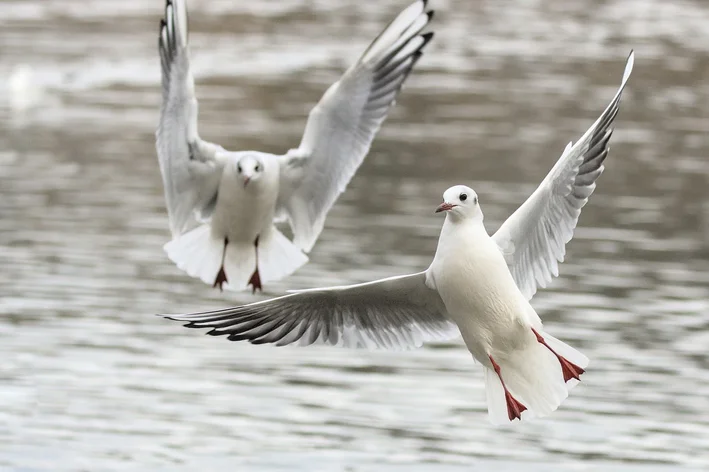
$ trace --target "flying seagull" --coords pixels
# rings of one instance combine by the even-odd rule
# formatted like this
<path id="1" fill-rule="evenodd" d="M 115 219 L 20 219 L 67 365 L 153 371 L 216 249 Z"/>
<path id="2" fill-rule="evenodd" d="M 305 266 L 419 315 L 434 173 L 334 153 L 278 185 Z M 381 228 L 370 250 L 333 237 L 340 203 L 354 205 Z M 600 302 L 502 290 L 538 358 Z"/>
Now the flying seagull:
<path id="1" fill-rule="evenodd" d="M 303 290 L 273 299 L 215 311 L 183 315 L 161 315 L 185 323 L 190 328 L 211 328 L 210 335 L 224 335 L 233 341 L 246 340 L 255 344 L 267 343 L 308 345 L 318 343 L 351 347 L 382 348 L 412 348 L 425 342 L 450 339 L 460 334 L 471 354 L 484 367 L 489 417 L 494 424 L 536 416 L 544 416 L 556 410 L 579 380 L 589 362 L 584 355 L 546 332 L 539 317 L 529 301 L 539 287 L 544 287 L 558 272 L 558 262 L 563 261 L 566 243 L 571 240 L 582 208 L 594 190 L 608 152 L 613 122 L 618 112 L 622 93 L 633 67 L 634 56 L 631 51 L 619 90 L 601 116 L 575 144 L 569 143 L 556 164 L 533 194 L 502 225 L 491 238 L 486 231 L 477 194 L 468 186 L 458 185 L 446 190 L 436 211 L 446 214 L 433 262 L 426 271 L 361 284 Z"/>
<path id="2" fill-rule="evenodd" d="M 421 33 L 433 16 L 433 11 L 427 10 L 427 0 L 418 0 L 402 11 L 377 37 L 358 60 L 327 91 L 310 113 L 300 145 L 283 155 L 252 151 L 233 152 L 200 139 L 197 126 L 198 105 L 189 63 L 188 28 L 185 0 L 167 0 L 164 19 L 160 22 L 159 48 L 162 70 L 162 104 L 156 144 L 173 240 L 164 246 L 169 258 L 190 275 L 221 289 L 261 289 L 264 282 L 277 280 L 289 275 L 309 260 L 305 254 L 311 250 L 323 227 L 326 215 L 365 158 L 376 133 L 392 107 L 403 84 L 433 36 L 433 32 Z M 279 221 L 288 221 L 295 236 L 292 242 L 273 225 Z M 193 215 L 200 224 L 194 229 Z"/>

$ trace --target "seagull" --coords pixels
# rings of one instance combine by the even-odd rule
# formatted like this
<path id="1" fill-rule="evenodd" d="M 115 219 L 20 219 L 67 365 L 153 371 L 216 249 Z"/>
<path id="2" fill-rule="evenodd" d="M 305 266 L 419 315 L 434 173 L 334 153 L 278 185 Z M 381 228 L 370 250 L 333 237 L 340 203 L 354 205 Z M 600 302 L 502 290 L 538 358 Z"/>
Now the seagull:
<path id="1" fill-rule="evenodd" d="M 162 71 L 162 104 L 156 146 L 164 187 L 172 239 L 164 247 L 168 257 L 189 275 L 221 289 L 242 290 L 251 286 L 254 292 L 265 282 L 278 280 L 292 273 L 308 261 L 307 256 L 323 228 L 326 215 L 365 158 L 376 133 L 385 119 L 405 81 L 433 36 L 433 32 L 421 33 L 433 16 L 433 11 L 427 9 L 427 0 L 418 0 L 402 11 L 376 38 L 357 61 L 327 91 L 310 113 L 300 145 L 282 155 L 253 151 L 233 152 L 199 138 L 197 123 L 198 107 L 189 60 L 187 11 L 184 0 L 166 0 L 165 18 L 160 21 L 159 48 Z M 273 224 L 288 220 L 294 236 L 291 242 Z"/>
<path id="2" fill-rule="evenodd" d="M 545 331 L 540 318 L 529 302 L 539 287 L 545 287 L 558 273 L 558 263 L 563 261 L 566 245 L 572 238 L 581 210 L 594 190 L 608 153 L 613 122 L 619 110 L 621 96 L 633 67 L 634 55 L 630 52 L 621 85 L 611 102 L 598 119 L 575 144 L 570 143 L 544 180 L 526 201 L 489 237 L 483 222 L 483 214 L 475 190 L 463 185 L 452 186 L 443 193 L 443 201 L 434 212 L 446 214 L 433 261 L 426 271 L 361 284 L 301 290 L 277 298 L 220 310 L 183 315 L 160 315 L 170 319 L 187 323 L 189 328 L 211 328 L 208 335 L 227 336 L 230 341 L 246 340 L 254 344 L 299 345 L 324 344 L 348 347 L 403 349 L 421 346 L 425 342 L 447 340 L 461 335 L 469 352 L 484 368 L 489 418 L 493 424 L 503 424 L 519 419 L 545 416 L 556 410 L 589 366 L 587 357 Z"/>

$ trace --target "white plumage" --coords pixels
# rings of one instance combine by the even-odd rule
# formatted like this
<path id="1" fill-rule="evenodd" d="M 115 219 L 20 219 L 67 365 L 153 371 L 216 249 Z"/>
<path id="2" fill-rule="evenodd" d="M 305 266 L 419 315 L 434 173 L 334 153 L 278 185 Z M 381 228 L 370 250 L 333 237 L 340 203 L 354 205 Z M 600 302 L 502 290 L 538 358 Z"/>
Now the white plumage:
<path id="1" fill-rule="evenodd" d="M 211 328 L 210 335 L 225 335 L 232 341 L 247 340 L 254 344 L 266 343 L 307 345 L 317 343 L 352 347 L 407 348 L 420 346 L 424 342 L 451 338 L 461 334 L 469 351 L 484 367 L 489 414 L 492 423 L 503 423 L 516 419 L 547 415 L 557 409 L 584 372 L 589 360 L 578 351 L 545 332 L 541 320 L 529 302 L 536 289 L 557 275 L 557 262 L 562 259 L 566 243 L 571 239 L 581 208 L 593 191 L 607 155 L 613 120 L 618 113 L 621 95 L 632 69 L 634 57 L 631 51 L 620 89 L 602 115 L 574 146 L 569 145 L 540 186 L 491 238 L 486 231 L 477 194 L 467 186 L 453 186 L 444 193 L 444 202 L 435 210 L 446 214 L 435 256 L 429 268 L 423 272 L 356 285 L 303 290 L 273 299 L 216 311 L 184 315 L 163 315 L 194 328 Z"/>
<path id="2" fill-rule="evenodd" d="M 156 144 L 173 240 L 164 246 L 169 257 L 190 275 L 216 286 L 239 290 L 251 285 L 256 289 L 264 282 L 285 277 L 307 262 L 307 256 L 322 230 L 327 213 L 349 182 L 367 154 L 376 133 L 385 119 L 401 88 L 434 33 L 421 33 L 434 13 L 426 10 L 427 0 L 417 0 L 399 14 L 336 83 L 331 86 L 310 113 L 300 145 L 281 156 L 253 151 L 231 152 L 199 138 L 197 123 L 198 107 L 189 61 L 186 0 L 167 0 L 159 37 L 163 98 Z M 288 220 L 294 235 L 292 243 L 275 228 L 274 221 Z M 194 217 L 209 228 L 194 227 Z"/>

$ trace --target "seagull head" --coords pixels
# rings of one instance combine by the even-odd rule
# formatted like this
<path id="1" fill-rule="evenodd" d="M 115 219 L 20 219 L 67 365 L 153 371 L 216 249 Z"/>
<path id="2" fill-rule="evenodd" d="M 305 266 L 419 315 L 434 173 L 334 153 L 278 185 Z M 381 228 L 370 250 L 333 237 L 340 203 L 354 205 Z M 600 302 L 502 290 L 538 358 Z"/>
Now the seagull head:
<path id="1" fill-rule="evenodd" d="M 474 190 L 464 185 L 457 185 L 446 190 L 443 195 L 443 202 L 435 210 L 436 213 L 445 212 L 455 220 L 474 217 L 482 214 L 478 202 L 478 197 Z"/>
<path id="2" fill-rule="evenodd" d="M 260 158 L 250 155 L 248 155 L 241 158 L 236 164 L 236 170 L 238 177 L 242 180 L 244 188 L 252 182 L 258 181 L 263 173 L 264 169 L 264 165 Z"/>

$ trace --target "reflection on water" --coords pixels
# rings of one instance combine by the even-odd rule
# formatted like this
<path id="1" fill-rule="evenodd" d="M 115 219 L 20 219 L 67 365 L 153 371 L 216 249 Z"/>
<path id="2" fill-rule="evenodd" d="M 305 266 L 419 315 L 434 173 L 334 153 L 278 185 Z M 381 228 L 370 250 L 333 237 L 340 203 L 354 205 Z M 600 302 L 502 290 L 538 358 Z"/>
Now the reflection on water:
<path id="1" fill-rule="evenodd" d="M 582 387 L 548 420 L 493 429 L 486 421 L 482 376 L 459 341 L 402 353 L 260 347 L 212 339 L 154 317 L 153 313 L 206 309 L 251 300 L 248 294 L 219 294 L 178 271 L 160 249 L 169 235 L 153 138 L 160 99 L 156 34 L 161 2 L 7 0 L 0 5 L 0 356 L 0 468 L 14 471 L 143 470 L 449 471 L 484 470 L 707 470 L 709 436 L 709 205 L 707 201 L 709 105 L 709 7 L 698 1 L 622 0 L 591 2 L 434 0 L 436 37 L 374 145 L 369 158 L 331 213 L 309 264 L 290 279 L 267 287 L 271 296 L 290 288 L 354 282 L 425 268 L 431 260 L 441 222 L 432 212 L 445 188 L 460 182 L 477 189 L 491 231 L 514 210 L 541 180 L 569 140 L 577 138 L 599 114 L 617 86 L 628 50 L 636 48 L 637 62 L 617 124 L 606 172 L 584 213 L 558 280 L 532 300 L 551 332 L 582 350 L 593 360 Z M 230 148 L 279 152 L 298 144 L 308 110 L 403 3 L 393 0 L 372 4 L 346 0 L 328 2 L 192 0 L 190 25 L 202 136 Z M 40 108 L 12 109 L 9 76 L 24 63 L 43 92 Z"/>

